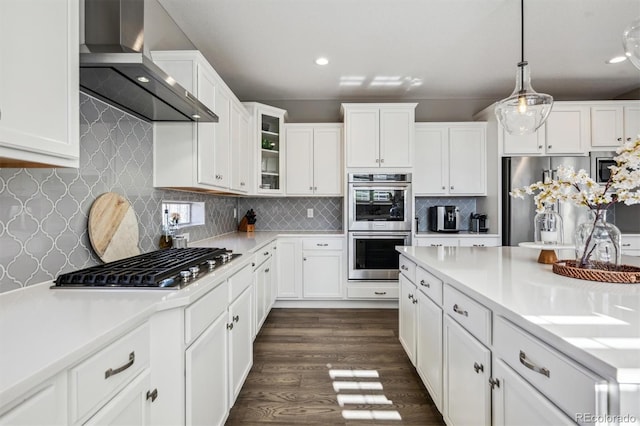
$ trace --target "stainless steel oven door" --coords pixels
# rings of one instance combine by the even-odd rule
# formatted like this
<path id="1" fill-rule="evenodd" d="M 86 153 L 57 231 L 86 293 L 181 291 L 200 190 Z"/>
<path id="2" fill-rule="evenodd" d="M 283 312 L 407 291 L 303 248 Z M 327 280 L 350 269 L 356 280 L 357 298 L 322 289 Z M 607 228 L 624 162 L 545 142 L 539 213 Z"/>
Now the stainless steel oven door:
<path id="1" fill-rule="evenodd" d="M 349 187 L 348 200 L 348 231 L 411 231 L 410 193 L 410 183 L 350 183 Z"/>
<path id="2" fill-rule="evenodd" d="M 349 232 L 349 247 L 348 251 L 349 261 L 349 267 L 348 278 L 351 280 L 397 280 L 399 271 L 399 254 L 395 249 L 396 246 L 407 246 L 411 244 L 410 236 L 410 232 Z"/>

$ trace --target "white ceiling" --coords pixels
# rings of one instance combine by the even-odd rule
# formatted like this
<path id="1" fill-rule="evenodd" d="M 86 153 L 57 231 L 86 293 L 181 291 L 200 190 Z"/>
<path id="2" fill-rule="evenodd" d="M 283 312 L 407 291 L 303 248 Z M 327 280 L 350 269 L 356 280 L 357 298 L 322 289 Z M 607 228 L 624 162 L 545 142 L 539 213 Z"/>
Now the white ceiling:
<path id="1" fill-rule="evenodd" d="M 159 0 L 164 7 L 241 100 L 328 100 L 379 99 L 409 100 L 416 99 L 500 99 L 509 95 L 515 84 L 516 65 L 520 58 L 520 0 Z M 640 15 L 640 0 L 525 0 L 525 58 L 530 65 L 534 90 L 551 94 L 557 100 L 609 99 L 640 87 L 640 71 L 627 61 L 619 64 L 605 64 L 606 60 L 623 53 L 622 32 L 631 21 Z M 402 85 L 386 86 L 370 84 L 381 78 L 399 78 Z M 317 56 L 326 56 L 330 63 L 322 68 L 314 63 Z"/>

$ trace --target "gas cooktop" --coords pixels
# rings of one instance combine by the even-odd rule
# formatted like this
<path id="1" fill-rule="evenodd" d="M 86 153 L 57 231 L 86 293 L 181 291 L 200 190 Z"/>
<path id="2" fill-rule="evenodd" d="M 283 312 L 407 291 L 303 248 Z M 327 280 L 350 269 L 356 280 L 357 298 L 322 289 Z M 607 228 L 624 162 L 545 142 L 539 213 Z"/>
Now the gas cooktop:
<path id="1" fill-rule="evenodd" d="M 56 279 L 52 288 L 99 289 L 113 288 L 148 289 L 178 289 L 190 284 L 223 264 L 228 262 L 241 255 L 222 248 L 172 248 L 147 253 L 60 275 Z"/>

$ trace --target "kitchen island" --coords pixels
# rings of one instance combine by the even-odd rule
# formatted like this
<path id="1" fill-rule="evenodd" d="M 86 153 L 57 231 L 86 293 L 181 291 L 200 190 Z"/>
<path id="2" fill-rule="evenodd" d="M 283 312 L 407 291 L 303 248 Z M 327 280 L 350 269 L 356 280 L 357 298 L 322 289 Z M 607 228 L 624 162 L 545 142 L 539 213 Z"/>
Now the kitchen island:
<path id="1" fill-rule="evenodd" d="M 419 373 L 428 368 L 421 368 L 420 313 L 415 313 L 416 325 L 406 324 L 412 318 L 405 313 L 426 304 L 416 295 L 424 293 L 430 296 L 428 302 L 442 307 L 442 375 L 434 379 L 422 374 L 428 388 L 442 411 L 446 421 L 451 424 L 462 423 L 454 411 L 459 402 L 453 392 L 456 384 L 454 333 L 458 328 L 478 347 L 487 361 L 484 365 L 478 360 L 470 374 L 484 376 L 478 391 L 486 397 L 481 401 L 466 401 L 472 412 L 474 404 L 490 422 L 494 417 L 494 423 L 509 422 L 508 407 L 504 406 L 515 393 L 512 387 L 510 395 L 504 390 L 504 378 L 500 389 L 496 367 L 509 369 L 517 377 L 506 383 L 512 385 L 521 377 L 530 389 L 527 405 L 538 398 L 543 407 L 558 410 L 559 417 L 544 417 L 546 422 L 568 420 L 586 424 L 588 415 L 629 416 L 640 422 L 640 285 L 603 283 L 573 279 L 554 274 L 550 266 L 536 263 L 537 252 L 517 247 L 478 248 L 473 247 L 398 247 L 401 257 L 401 277 L 400 330 L 401 342 L 414 359 Z M 624 256 L 623 263 L 640 266 L 640 259 Z M 435 297 L 431 294 L 434 284 L 442 289 Z M 411 332 L 415 333 L 416 341 L 411 346 Z M 587 388 L 585 395 L 578 395 L 581 388 Z M 624 424 L 623 419 L 612 419 Z M 412 300 L 408 305 L 403 298 Z"/>

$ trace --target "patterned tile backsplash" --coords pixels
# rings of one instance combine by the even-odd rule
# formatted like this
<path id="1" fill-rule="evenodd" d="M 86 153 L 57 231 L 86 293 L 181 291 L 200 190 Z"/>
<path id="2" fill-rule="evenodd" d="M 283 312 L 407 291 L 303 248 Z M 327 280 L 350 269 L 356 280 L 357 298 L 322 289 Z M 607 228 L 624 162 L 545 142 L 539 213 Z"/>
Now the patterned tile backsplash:
<path id="1" fill-rule="evenodd" d="M 415 202 L 415 215 L 418 219 L 418 232 L 424 232 L 428 231 L 428 221 L 427 223 L 428 208 L 433 206 L 442 205 L 454 205 L 458 207 L 460 211 L 460 230 L 468 230 L 470 227 L 470 218 L 471 214 L 476 212 L 476 199 L 468 197 L 448 198 L 420 197 L 416 197 Z"/>
<path id="2" fill-rule="evenodd" d="M 158 249 L 158 240 L 161 234 L 161 200 L 205 202 L 206 224 L 185 229 L 194 241 L 234 231 L 237 227 L 232 210 L 237 207 L 237 198 L 157 189 L 153 187 L 152 152 L 152 125 L 122 112 L 100 101 L 81 93 L 80 98 L 80 169 L 0 169 L 0 292 L 53 279 L 60 273 L 94 265 L 100 262 L 92 250 L 87 233 L 88 212 L 93 202 L 101 193 L 112 191 L 120 193 L 130 201 L 138 217 L 140 237 L 139 245 L 142 252 Z"/>
<path id="3" fill-rule="evenodd" d="M 249 209 L 253 209 L 257 216 L 256 231 L 311 230 L 341 230 L 343 226 L 342 197 L 321 198 L 303 197 L 286 198 L 239 198 L 238 203 L 239 218 L 243 216 Z M 313 209 L 313 218 L 307 218 L 307 209 Z"/>

